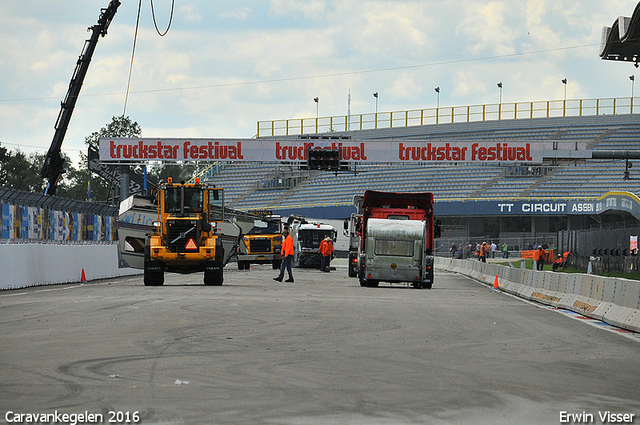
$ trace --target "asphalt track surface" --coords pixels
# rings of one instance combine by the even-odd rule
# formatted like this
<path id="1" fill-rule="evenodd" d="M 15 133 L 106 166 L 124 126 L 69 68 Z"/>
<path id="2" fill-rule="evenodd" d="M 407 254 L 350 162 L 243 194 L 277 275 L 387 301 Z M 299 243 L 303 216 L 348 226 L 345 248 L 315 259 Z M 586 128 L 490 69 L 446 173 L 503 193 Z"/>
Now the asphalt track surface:
<path id="1" fill-rule="evenodd" d="M 640 345 L 638 338 L 573 319 L 569 315 L 515 298 L 460 275 L 438 272 L 433 290 L 417 290 L 400 285 L 365 288 L 346 276 L 346 264 L 339 260 L 333 273 L 294 269 L 295 283 L 275 282 L 269 265 L 240 271 L 231 263 L 225 270 L 225 281 L 222 287 L 204 287 L 201 274 L 183 275 L 168 274 L 163 287 L 145 287 L 138 276 L 78 284 L 0 291 L 0 423 L 15 423 L 18 414 L 101 414 L 104 421 L 130 418 L 146 424 L 559 424 L 570 414 L 593 415 L 572 423 L 601 423 L 599 413 L 634 414 L 633 423 L 640 423 Z"/>

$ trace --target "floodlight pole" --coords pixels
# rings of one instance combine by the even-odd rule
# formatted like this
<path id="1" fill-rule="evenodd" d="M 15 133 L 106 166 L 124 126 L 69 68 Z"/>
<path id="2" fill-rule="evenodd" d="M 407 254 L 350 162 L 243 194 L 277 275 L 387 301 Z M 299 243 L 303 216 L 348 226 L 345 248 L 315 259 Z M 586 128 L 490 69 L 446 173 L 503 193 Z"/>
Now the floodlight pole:
<path id="1" fill-rule="evenodd" d="M 635 80 L 635 75 L 628 76 L 631 81 L 632 85 L 631 90 L 630 109 L 630 113 L 633 113 L 634 92 Z"/>
<path id="2" fill-rule="evenodd" d="M 373 95 L 375 99 L 375 110 L 374 121 L 375 123 L 374 126 L 376 130 L 378 126 L 378 99 L 379 95 L 378 92 L 374 92 Z"/>
<path id="3" fill-rule="evenodd" d="M 563 111 L 563 116 L 566 116 L 566 109 L 567 91 L 567 85 L 568 81 L 565 77 L 562 81 L 562 82 L 564 85 L 564 92 Z"/>
<path id="4" fill-rule="evenodd" d="M 318 133 L 319 121 L 319 97 L 315 97 L 314 100 L 314 101 L 316 104 L 316 133 Z"/>
<path id="5" fill-rule="evenodd" d="M 500 82 L 496 84 L 499 89 L 499 121 L 501 118 L 501 110 L 502 96 L 503 84 L 504 83 Z"/>

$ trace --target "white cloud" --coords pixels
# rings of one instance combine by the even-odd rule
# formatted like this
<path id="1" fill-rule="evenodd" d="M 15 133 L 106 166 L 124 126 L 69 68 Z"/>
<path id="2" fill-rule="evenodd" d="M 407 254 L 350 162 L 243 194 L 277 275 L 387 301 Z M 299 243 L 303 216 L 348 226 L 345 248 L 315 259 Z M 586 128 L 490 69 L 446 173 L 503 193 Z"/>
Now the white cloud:
<path id="1" fill-rule="evenodd" d="M 227 12 L 220 13 L 220 17 L 223 19 L 230 19 L 242 21 L 246 20 L 250 14 L 252 10 L 248 7 L 240 7 Z"/>
<path id="2" fill-rule="evenodd" d="M 327 2 L 318 0 L 270 0 L 270 12 L 276 16 L 290 16 L 292 17 L 301 16 L 308 19 L 319 19 L 323 17 Z"/>
<path id="3" fill-rule="evenodd" d="M 197 6 L 186 4 L 188 5 L 183 5 L 179 7 L 177 15 L 182 17 L 186 22 L 194 23 L 195 22 L 201 22 L 203 18 L 198 9 Z"/>
<path id="4" fill-rule="evenodd" d="M 515 17 L 522 13 L 519 2 L 494 1 L 487 3 L 478 4 L 478 2 L 466 1 L 462 8 L 462 17 L 457 26 L 457 33 L 464 37 L 464 50 L 472 55 L 485 54 L 495 54 L 499 55 L 515 53 L 515 40 L 522 35 L 522 30 L 518 30 L 516 26 L 520 21 Z"/>
<path id="5" fill-rule="evenodd" d="M 423 86 L 416 81 L 417 76 L 415 74 L 407 72 L 402 72 L 399 76 L 392 81 L 390 87 L 386 92 L 398 101 L 404 99 L 408 101 L 412 101 L 419 97 L 423 90 Z"/>

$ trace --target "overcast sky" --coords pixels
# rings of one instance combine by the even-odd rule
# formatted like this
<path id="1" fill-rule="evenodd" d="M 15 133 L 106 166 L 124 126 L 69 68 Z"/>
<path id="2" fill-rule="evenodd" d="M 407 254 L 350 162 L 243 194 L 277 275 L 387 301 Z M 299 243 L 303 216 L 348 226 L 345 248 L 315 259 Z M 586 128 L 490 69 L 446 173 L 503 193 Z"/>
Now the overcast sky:
<path id="1" fill-rule="evenodd" d="M 567 95 L 571 100 L 631 96 L 630 74 L 640 73 L 632 64 L 600 60 L 599 55 L 602 27 L 611 26 L 618 16 L 631 16 L 637 0 L 452 0 L 448 1 L 282 0 L 261 1 L 235 0 L 175 0 L 173 23 L 167 35 L 160 38 L 153 24 L 150 0 L 143 0 L 134 66 L 126 114 L 141 125 L 144 137 L 254 137 L 258 121 L 316 116 L 316 105 L 320 116 L 346 115 L 350 90 L 352 115 L 375 111 L 374 91 L 379 93 L 379 112 L 436 107 L 435 87 L 440 87 L 440 107 L 499 103 L 498 82 L 503 82 L 503 103 L 563 99 L 563 78 L 568 78 Z M 107 0 L 0 0 L 0 144 L 11 149 L 46 153 L 53 137 L 55 122 L 82 47 Z M 84 138 L 123 113 L 139 1 L 123 0 L 106 36 L 99 41 L 62 147 L 76 161 L 80 150 L 85 151 Z M 171 9 L 171 0 L 153 0 L 159 29 L 166 29 Z"/>

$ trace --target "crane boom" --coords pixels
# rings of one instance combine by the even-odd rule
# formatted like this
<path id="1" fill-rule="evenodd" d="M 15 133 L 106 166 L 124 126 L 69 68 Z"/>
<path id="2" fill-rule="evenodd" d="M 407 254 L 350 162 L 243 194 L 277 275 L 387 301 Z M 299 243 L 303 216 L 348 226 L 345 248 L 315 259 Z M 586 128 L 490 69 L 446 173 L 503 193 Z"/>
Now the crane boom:
<path id="1" fill-rule="evenodd" d="M 111 0 L 107 8 L 101 9 L 101 13 L 97 24 L 89 28 L 92 32 L 91 36 L 85 43 L 69 85 L 68 91 L 64 100 L 61 104 L 61 108 L 55 126 L 55 131 L 51 145 L 47 153 L 40 175 L 48 181 L 44 194 L 55 195 L 59 178 L 64 172 L 64 161 L 61 155 L 61 148 L 71 117 L 99 37 L 107 35 L 107 30 L 121 2 L 117 0 Z"/>

